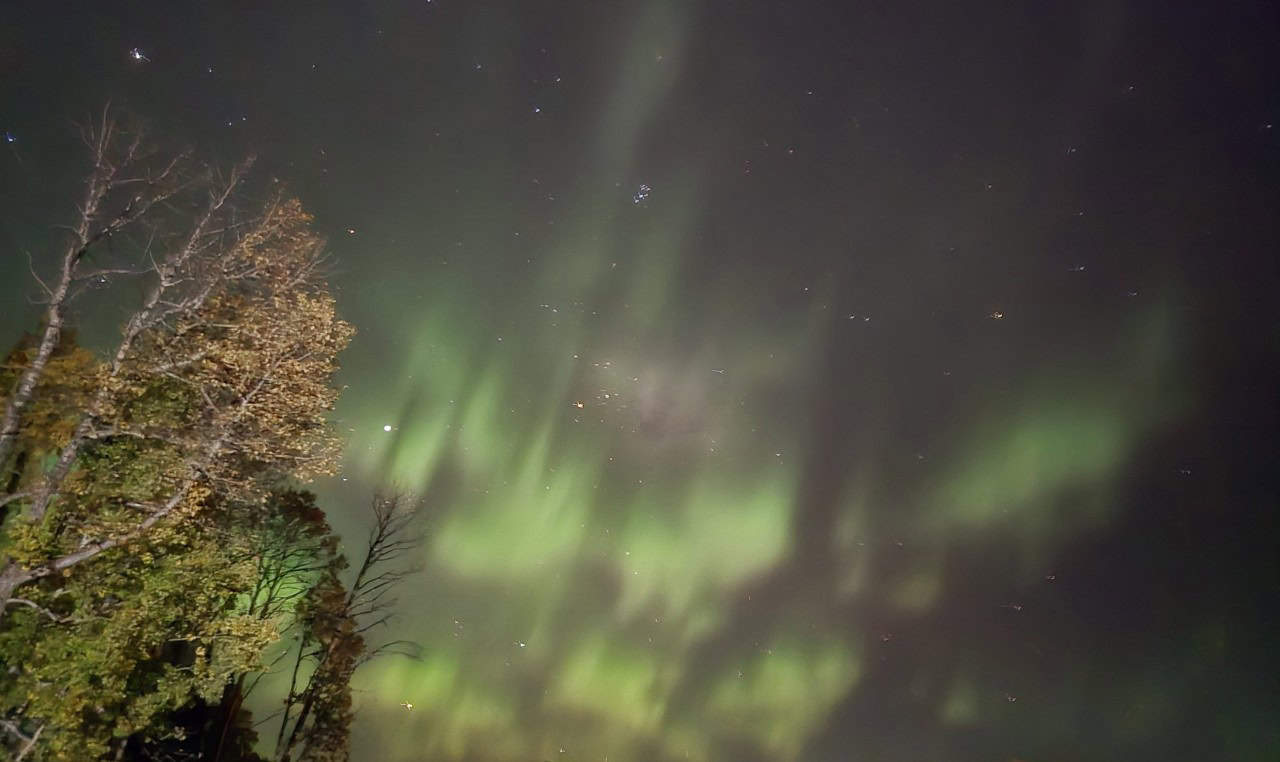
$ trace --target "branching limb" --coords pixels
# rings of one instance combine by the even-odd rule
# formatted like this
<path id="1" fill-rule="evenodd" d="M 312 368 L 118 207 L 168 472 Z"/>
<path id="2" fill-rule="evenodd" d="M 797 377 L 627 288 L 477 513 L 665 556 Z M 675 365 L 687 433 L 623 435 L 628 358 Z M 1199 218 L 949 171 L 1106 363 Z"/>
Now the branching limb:
<path id="1" fill-rule="evenodd" d="M 5 605 L 23 605 L 33 609 L 57 623 L 62 623 L 70 620 L 66 617 L 60 616 L 28 599 L 22 598 L 10 598 Z"/>
<path id="2" fill-rule="evenodd" d="M 0 509 L 11 502 L 29 497 L 32 493 L 23 491 L 25 492 L 15 492 L 0 496 Z"/>
<path id="3" fill-rule="evenodd" d="M 21 762 L 34 748 L 44 728 L 43 724 L 36 729 L 31 736 L 24 735 L 16 724 L 8 720 L 0 720 L 0 727 L 2 727 L 9 733 L 18 739 L 23 745 L 19 753 L 15 758 L 15 762 Z"/>

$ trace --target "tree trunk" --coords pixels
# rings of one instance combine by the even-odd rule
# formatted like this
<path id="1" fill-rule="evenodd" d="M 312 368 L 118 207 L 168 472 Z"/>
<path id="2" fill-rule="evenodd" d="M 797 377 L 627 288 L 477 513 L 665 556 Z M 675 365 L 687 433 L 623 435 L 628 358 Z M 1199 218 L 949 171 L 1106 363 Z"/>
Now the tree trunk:
<path id="1" fill-rule="evenodd" d="M 3 418 L 0 422 L 0 467 L 5 467 L 16 443 L 22 414 L 32 397 L 49 359 L 60 340 L 66 304 L 77 269 L 91 245 L 108 236 L 129 218 L 124 215 L 95 234 L 90 233 L 99 209 L 111 186 L 117 168 L 107 164 L 106 157 L 112 140 L 113 125 L 105 111 L 93 151 L 93 168 L 86 181 L 85 195 L 74 232 L 75 238 L 64 252 L 57 281 L 52 288 L 45 287 L 48 303 L 45 316 L 45 327 L 35 356 L 20 378 L 16 388 L 6 401 Z M 136 142 L 124 163 L 128 163 L 136 149 Z"/>
<path id="2" fill-rule="evenodd" d="M 220 721 L 221 727 L 217 741 L 212 751 L 211 762 L 221 762 L 224 748 L 228 734 L 237 717 L 244 699 L 244 689 L 245 675 L 241 674 L 235 682 L 226 686 L 218 708 L 218 715 L 216 719 Z"/>
<path id="3" fill-rule="evenodd" d="M 46 316 L 46 325 L 36 355 L 21 376 L 15 390 L 6 402 L 3 418 L 0 422 L 0 466 L 7 466 L 9 458 L 17 441 L 22 414 L 32 397 L 49 359 L 60 340 L 65 302 L 76 262 L 69 256 L 65 259 L 60 279 L 51 296 L 51 301 Z"/>

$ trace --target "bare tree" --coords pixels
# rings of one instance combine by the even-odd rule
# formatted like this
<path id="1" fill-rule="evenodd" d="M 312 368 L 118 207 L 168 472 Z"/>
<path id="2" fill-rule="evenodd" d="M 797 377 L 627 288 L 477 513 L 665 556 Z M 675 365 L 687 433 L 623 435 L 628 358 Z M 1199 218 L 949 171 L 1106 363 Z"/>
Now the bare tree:
<path id="1" fill-rule="evenodd" d="M 293 490 L 283 490 L 272 496 L 273 510 L 258 513 L 250 522 L 250 542 L 256 549 L 254 583 L 244 602 L 244 612 L 259 619 L 286 622 L 279 632 L 281 637 L 289 636 L 300 627 L 299 617 L 292 616 L 300 600 L 310 592 L 322 575 L 335 573 L 344 568 L 345 560 L 338 552 L 338 537 L 332 531 L 322 511 L 314 504 L 314 494 Z M 239 674 L 225 689 L 218 709 L 220 728 L 211 759 L 220 760 L 229 734 L 242 706 L 264 677 L 292 652 L 287 648 L 282 650 L 258 672 Z"/>
<path id="2" fill-rule="evenodd" d="M 57 258 L 57 273 L 47 282 L 32 270 L 45 298 L 44 323 L 34 358 L 18 379 L 15 389 L 6 399 L 0 423 L 0 466 L 6 466 L 17 440 L 22 413 L 29 403 L 50 357 L 59 343 L 69 304 L 80 289 L 76 287 L 130 271 L 126 268 L 85 268 L 90 252 L 103 246 L 124 229 L 144 219 L 159 204 L 177 195 L 199 178 L 193 175 L 185 151 L 161 158 L 145 144 L 145 135 L 140 127 L 124 128 L 107 106 L 96 124 L 81 129 L 82 138 L 89 150 L 91 164 L 74 225 L 70 226 L 68 242 Z"/>
<path id="3" fill-rule="evenodd" d="M 318 762 L 345 759 L 350 718 L 350 681 L 357 668 L 380 655 L 394 653 L 416 658 L 419 652 L 415 643 L 395 639 L 369 648 L 366 634 L 388 624 L 393 615 L 395 588 L 418 567 L 404 563 L 406 556 L 421 546 L 422 538 L 415 528 L 419 505 L 404 494 L 376 495 L 372 502 L 373 523 L 366 542 L 364 557 L 349 588 L 344 590 L 336 576 L 325 579 L 313 589 L 303 616 L 305 627 L 301 635 L 277 738 L 276 762 Z"/>

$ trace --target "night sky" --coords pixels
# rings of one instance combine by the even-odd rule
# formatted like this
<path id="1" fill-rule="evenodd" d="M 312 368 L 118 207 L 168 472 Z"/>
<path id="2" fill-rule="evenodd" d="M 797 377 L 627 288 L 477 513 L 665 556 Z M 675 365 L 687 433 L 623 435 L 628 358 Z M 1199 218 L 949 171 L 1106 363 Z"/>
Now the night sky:
<path id="1" fill-rule="evenodd" d="M 344 358 L 337 424 L 348 440 L 343 476 L 316 486 L 343 533 L 358 538 L 369 493 L 392 482 L 423 495 L 430 514 L 422 571 L 402 592 L 394 635 L 421 642 L 423 661 L 378 660 L 359 676 L 352 759 L 496 762 L 1258 760 L 1280 759 L 1280 678 L 1277 545 L 1280 238 L 1280 10 L 1267 3 L 563 2 L 18 2 L 0 10 L 0 308 L 6 345 L 36 320 L 25 251 L 38 261 L 68 215 L 85 162 L 73 129 L 108 101 L 146 118 L 156 134 L 227 164 L 247 152 L 301 197 L 331 242 L 340 312 L 360 331 Z M 123 301 L 79 325 L 88 342 L 106 337 L 126 310 Z"/>

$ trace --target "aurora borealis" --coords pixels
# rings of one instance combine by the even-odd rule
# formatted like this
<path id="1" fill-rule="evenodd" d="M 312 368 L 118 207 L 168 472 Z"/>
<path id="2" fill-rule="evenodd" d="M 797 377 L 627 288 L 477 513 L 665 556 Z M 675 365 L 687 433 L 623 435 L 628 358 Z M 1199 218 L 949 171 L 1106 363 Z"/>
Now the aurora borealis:
<path id="1" fill-rule="evenodd" d="M 330 237 L 340 311 L 360 332 L 343 357 L 345 392 L 335 418 L 347 441 L 343 476 L 317 487 L 337 526 L 357 533 L 367 493 L 388 483 L 418 492 L 430 508 L 421 572 L 401 594 L 393 634 L 422 643 L 422 661 L 379 659 L 358 677 L 355 762 L 970 760 L 1268 759 L 1280 745 L 1276 684 L 1275 441 L 1277 186 L 1275 10 L 1256 3 L 1235 16 L 1139 3 L 953 8 L 940 3 L 486 2 L 430 0 L 280 6 L 131 3 L 59 21 L 73 3 L 18 3 L 0 40 L 6 145 L 0 286 L 5 315 L 29 314 L 21 251 L 37 247 L 59 208 L 59 172 L 74 177 L 67 124 L 109 96 L 222 157 L 256 149 L 271 173 L 298 192 Z"/>

